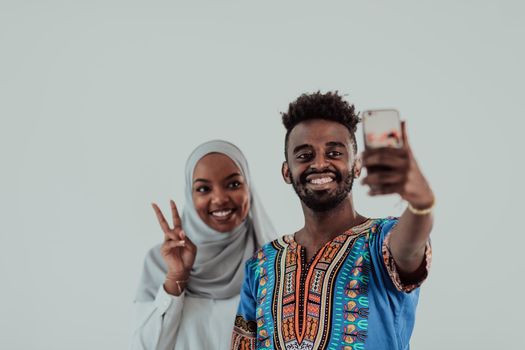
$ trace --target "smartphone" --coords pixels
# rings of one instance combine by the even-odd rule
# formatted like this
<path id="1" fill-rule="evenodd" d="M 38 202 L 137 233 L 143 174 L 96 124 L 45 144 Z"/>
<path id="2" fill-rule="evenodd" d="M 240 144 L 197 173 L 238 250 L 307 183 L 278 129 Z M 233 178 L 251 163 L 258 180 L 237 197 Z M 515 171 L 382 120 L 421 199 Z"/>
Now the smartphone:
<path id="1" fill-rule="evenodd" d="M 400 148 L 403 147 L 402 131 L 399 113 L 396 109 L 382 109 L 380 110 L 365 110 L 363 113 L 363 128 L 365 149 L 388 147 Z M 392 169 L 385 165 L 366 166 L 367 174 L 389 171 Z M 370 186 L 372 190 L 377 189 L 376 186 Z"/>
<path id="2" fill-rule="evenodd" d="M 379 110 L 365 110 L 363 113 L 363 128 L 365 148 L 371 148 L 390 147 L 399 148 L 403 147 L 403 142 L 401 124 L 399 113 L 396 109 L 381 109 Z"/>

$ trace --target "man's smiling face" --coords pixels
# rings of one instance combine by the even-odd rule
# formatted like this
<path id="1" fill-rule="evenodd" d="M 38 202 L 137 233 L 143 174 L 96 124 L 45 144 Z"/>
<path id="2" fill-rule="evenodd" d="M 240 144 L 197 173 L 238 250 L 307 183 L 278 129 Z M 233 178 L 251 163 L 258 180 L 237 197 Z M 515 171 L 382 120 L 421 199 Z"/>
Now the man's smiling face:
<path id="1" fill-rule="evenodd" d="M 321 119 L 312 119 L 297 124 L 289 134 L 287 151 L 287 160 L 283 165 L 283 177 L 287 183 L 291 183 L 295 191 L 305 205 L 311 209 L 318 212 L 326 211 L 334 208 L 346 198 L 352 189 L 354 176 L 358 174 L 360 169 L 356 164 L 356 156 L 353 151 L 353 139 L 348 129 L 342 124 L 332 121 Z"/>

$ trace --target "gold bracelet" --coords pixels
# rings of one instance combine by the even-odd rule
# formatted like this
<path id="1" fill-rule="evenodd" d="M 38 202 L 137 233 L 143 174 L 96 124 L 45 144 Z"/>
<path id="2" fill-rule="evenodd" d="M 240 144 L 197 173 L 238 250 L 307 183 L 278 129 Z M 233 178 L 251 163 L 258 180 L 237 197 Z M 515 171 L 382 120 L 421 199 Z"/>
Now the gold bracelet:
<path id="1" fill-rule="evenodd" d="M 408 208 L 411 213 L 415 215 L 422 216 L 430 214 L 432 212 L 435 205 L 435 199 L 433 199 L 432 203 L 428 208 L 420 209 L 414 208 L 409 202 L 408 204 Z"/>
<path id="2" fill-rule="evenodd" d="M 190 280 L 189 279 L 183 280 L 174 280 L 168 277 L 166 277 L 166 280 L 170 280 L 175 282 L 176 283 L 179 295 L 182 294 L 182 289 L 180 285 L 182 283 L 186 283 Z"/>
<path id="3" fill-rule="evenodd" d="M 187 283 L 188 281 L 189 280 L 185 280 L 181 281 L 175 281 L 178 288 L 179 295 L 180 294 L 182 294 L 182 289 L 180 285 L 180 283 Z"/>

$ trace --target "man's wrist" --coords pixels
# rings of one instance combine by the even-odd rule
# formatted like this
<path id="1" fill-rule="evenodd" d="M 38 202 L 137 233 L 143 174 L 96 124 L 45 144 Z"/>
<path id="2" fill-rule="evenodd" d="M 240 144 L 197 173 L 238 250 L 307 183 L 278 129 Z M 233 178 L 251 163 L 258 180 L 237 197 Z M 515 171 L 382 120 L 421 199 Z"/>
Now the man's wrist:
<path id="1" fill-rule="evenodd" d="M 412 214 L 417 215 L 427 215 L 431 213 L 432 212 L 435 205 L 435 198 L 436 197 L 432 196 L 431 200 L 418 203 L 414 203 L 408 202 L 408 209 Z"/>

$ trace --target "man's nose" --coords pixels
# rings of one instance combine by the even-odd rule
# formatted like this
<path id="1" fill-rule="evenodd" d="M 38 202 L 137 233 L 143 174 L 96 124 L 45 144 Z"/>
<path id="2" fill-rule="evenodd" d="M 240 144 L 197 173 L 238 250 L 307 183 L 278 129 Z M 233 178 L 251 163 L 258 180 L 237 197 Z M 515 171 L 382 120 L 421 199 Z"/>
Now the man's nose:
<path id="1" fill-rule="evenodd" d="M 319 155 L 315 157 L 310 166 L 310 168 L 317 170 L 317 171 L 326 170 L 329 166 L 330 165 L 327 159 L 324 155 Z"/>

